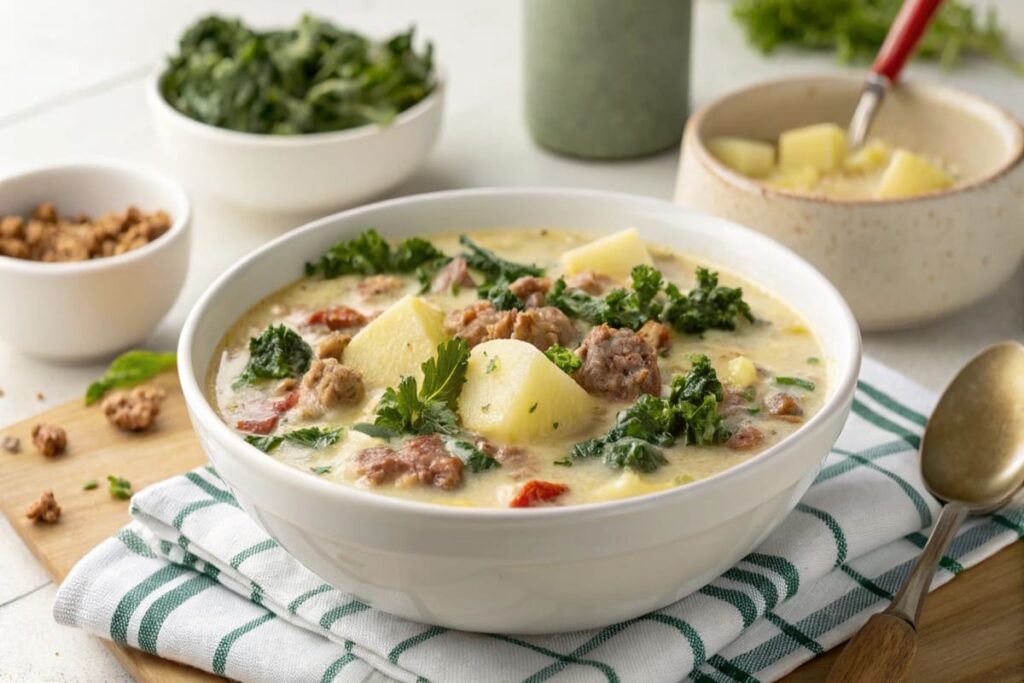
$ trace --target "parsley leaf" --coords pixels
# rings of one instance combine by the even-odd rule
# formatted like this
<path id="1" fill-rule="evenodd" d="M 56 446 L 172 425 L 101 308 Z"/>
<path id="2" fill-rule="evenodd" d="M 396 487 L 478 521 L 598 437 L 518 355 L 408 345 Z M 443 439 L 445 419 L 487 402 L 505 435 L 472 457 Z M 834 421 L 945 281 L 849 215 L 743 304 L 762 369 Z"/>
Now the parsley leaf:
<path id="1" fill-rule="evenodd" d="M 469 357 L 469 349 L 464 339 L 455 338 L 439 345 L 436 357 L 427 360 L 421 366 L 423 377 L 422 388 L 418 389 L 416 377 L 404 377 L 396 387 L 389 387 L 380 400 L 373 426 L 376 432 L 373 436 L 383 435 L 394 436 L 402 433 L 419 434 L 441 433 L 450 435 L 458 432 L 457 401 L 465 380 Z M 366 424 L 352 427 L 358 431 L 368 433 Z"/>
<path id="2" fill-rule="evenodd" d="M 339 440 L 342 432 L 342 428 L 331 428 L 320 426 L 311 426 L 291 431 L 280 435 L 269 435 L 265 436 L 253 435 L 248 435 L 244 437 L 247 442 L 265 452 L 269 453 L 286 441 L 302 447 L 320 450 L 336 444 Z"/>
<path id="3" fill-rule="evenodd" d="M 130 350 L 120 355 L 114 359 L 102 377 L 88 386 L 85 397 L 85 404 L 90 405 L 94 403 L 112 388 L 133 386 L 149 379 L 163 371 L 174 367 L 176 363 L 176 354 L 172 352 L 163 353 L 140 350 Z"/>
<path id="4" fill-rule="evenodd" d="M 265 379 L 280 379 L 288 377 L 300 377 L 308 369 L 312 356 L 312 349 L 297 333 L 284 325 L 271 325 L 257 337 L 251 338 L 249 344 L 250 358 L 242 373 L 235 382 L 235 387 L 247 384 L 253 384 Z"/>
<path id="5" fill-rule="evenodd" d="M 447 444 L 447 450 L 453 455 L 461 459 L 469 470 L 475 473 L 491 469 L 497 467 L 501 467 L 500 463 L 494 458 L 476 447 L 470 442 L 458 440 L 450 440 Z"/>
<path id="6" fill-rule="evenodd" d="M 582 359 L 571 350 L 554 343 L 544 352 L 547 358 L 561 370 L 570 375 L 581 367 L 583 362 Z"/>
<path id="7" fill-rule="evenodd" d="M 120 499 L 130 499 L 133 493 L 131 482 L 114 475 L 108 475 L 108 489 L 111 496 Z"/>
<path id="8" fill-rule="evenodd" d="M 449 259 L 428 241 L 417 237 L 406 239 L 393 249 L 374 229 L 369 229 L 354 238 L 338 242 L 330 248 L 315 262 L 306 263 L 305 270 L 308 277 L 320 273 L 326 280 L 350 274 L 369 275 L 384 273 L 416 273 L 421 280 L 429 281 L 432 272 Z"/>

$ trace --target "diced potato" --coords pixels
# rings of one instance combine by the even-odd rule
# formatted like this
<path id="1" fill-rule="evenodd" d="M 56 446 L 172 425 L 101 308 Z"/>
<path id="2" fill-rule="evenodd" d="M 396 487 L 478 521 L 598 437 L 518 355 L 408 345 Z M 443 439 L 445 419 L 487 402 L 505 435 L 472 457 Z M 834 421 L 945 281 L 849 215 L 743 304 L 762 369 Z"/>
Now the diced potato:
<path id="1" fill-rule="evenodd" d="M 953 177 L 923 157 L 901 149 L 894 153 L 879 182 L 876 192 L 878 198 L 887 199 L 908 197 L 948 187 L 953 183 Z"/>
<path id="2" fill-rule="evenodd" d="M 727 166 L 746 176 L 755 177 L 763 177 L 768 175 L 774 167 L 775 161 L 775 150 L 773 145 L 749 139 L 729 137 L 720 137 L 712 139 L 707 142 L 707 147 L 716 158 Z"/>
<path id="3" fill-rule="evenodd" d="M 628 228 L 563 253 L 560 259 L 567 276 L 586 271 L 593 271 L 620 281 L 626 280 L 634 266 L 642 264 L 653 265 L 652 259 L 641 239 L 636 228 Z"/>
<path id="4" fill-rule="evenodd" d="M 647 480 L 641 475 L 628 468 L 622 471 L 615 479 L 601 486 L 594 491 L 593 496 L 594 500 L 612 500 L 643 495 L 675 487 L 675 482 L 652 482 Z"/>
<path id="5" fill-rule="evenodd" d="M 596 415 L 595 401 L 567 374 L 561 370 L 533 345 L 519 340 L 493 340 L 474 347 L 470 356 L 466 381 L 459 399 L 459 409 L 463 425 L 469 430 L 505 442 L 524 442 L 554 434 L 573 433 L 586 427 Z"/>
<path id="6" fill-rule="evenodd" d="M 846 155 L 846 134 L 838 125 L 830 123 L 823 123 L 790 130 L 781 134 L 779 140 L 779 164 L 783 171 L 808 166 L 818 171 L 832 171 L 840 167 Z"/>
<path id="7" fill-rule="evenodd" d="M 866 144 L 854 153 L 846 158 L 843 163 L 843 169 L 850 172 L 859 173 L 867 173 L 882 168 L 887 163 L 892 152 L 891 147 L 885 142 L 876 140 Z"/>
<path id="8" fill-rule="evenodd" d="M 813 191 L 820 179 L 820 173 L 814 168 L 810 166 L 803 166 L 791 169 L 778 169 L 769 176 L 765 183 L 779 188 L 804 191 Z"/>
<path id="9" fill-rule="evenodd" d="M 443 326 L 443 312 L 420 298 L 412 295 L 400 299 L 371 322 L 353 338 L 343 355 L 343 363 L 360 371 L 368 388 L 392 386 L 397 384 L 403 376 L 421 376 L 420 365 L 426 360 L 436 354 L 437 346 L 447 339 Z"/>
<path id="10" fill-rule="evenodd" d="M 735 387 L 743 388 L 751 386 L 757 382 L 758 376 L 756 367 L 750 359 L 744 356 L 740 356 L 729 361 L 727 365 L 726 378 L 727 383 Z"/>

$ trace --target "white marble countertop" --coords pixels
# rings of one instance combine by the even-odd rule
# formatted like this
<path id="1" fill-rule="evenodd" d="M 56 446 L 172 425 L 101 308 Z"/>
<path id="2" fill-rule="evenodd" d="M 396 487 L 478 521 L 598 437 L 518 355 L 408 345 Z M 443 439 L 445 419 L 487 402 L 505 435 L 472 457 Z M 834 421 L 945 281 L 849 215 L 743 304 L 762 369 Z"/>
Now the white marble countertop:
<path id="1" fill-rule="evenodd" d="M 145 106 L 141 81 L 189 21 L 214 7 L 264 25 L 294 22 L 301 10 L 296 4 L 262 0 L 181 0 L 143 3 L 126 0 L 95 0 L 87 4 L 44 0 L 0 3 L 0 87 L 0 175 L 21 167 L 73 157 L 102 156 L 161 166 Z M 360 0 L 341 4 L 327 0 L 307 0 L 301 7 L 376 34 L 397 30 L 415 21 L 422 35 L 433 38 L 451 81 L 442 137 L 427 166 L 393 195 L 471 186 L 516 185 L 595 187 L 670 198 L 678 156 L 675 151 L 637 161 L 603 164 L 568 160 L 540 150 L 529 141 L 521 116 L 519 2 Z M 0 520 L 0 681 L 114 681 L 128 678 L 103 645 L 87 635 L 53 624 L 49 610 L 56 588 L 4 519 Z M 865 351 L 935 391 L 977 349 L 1003 338 L 1024 338 L 1024 271 L 1022 267 L 999 292 L 971 309 L 937 323 L 909 331 L 866 335 Z M 830 55 L 780 54 L 768 60 L 747 47 L 723 0 L 698 0 L 695 17 L 692 100 L 698 107 L 720 93 L 760 79 L 797 72 L 839 69 Z M 190 306 L 216 275 L 244 253 L 312 216 L 267 216 L 221 206 L 193 193 L 195 213 L 191 271 L 179 301 L 145 346 L 171 349 Z M 0 426 L 81 395 L 87 383 L 102 371 L 102 365 L 54 367 L 0 346 Z M 1024 83 L 996 65 L 972 62 L 947 75 L 928 65 L 911 67 L 909 78 L 942 81 L 993 99 L 1024 119 Z M 1024 49 L 1024 2 L 1001 0 L 995 3 L 1020 53 Z"/>

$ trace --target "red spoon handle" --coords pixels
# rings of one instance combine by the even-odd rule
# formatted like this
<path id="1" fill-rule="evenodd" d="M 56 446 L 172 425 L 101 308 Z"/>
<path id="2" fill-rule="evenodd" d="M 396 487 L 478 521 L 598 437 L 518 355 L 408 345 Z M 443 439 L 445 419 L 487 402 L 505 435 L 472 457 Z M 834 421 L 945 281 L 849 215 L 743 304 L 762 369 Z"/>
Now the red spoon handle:
<path id="1" fill-rule="evenodd" d="M 943 0 L 905 0 L 891 27 L 871 69 L 875 73 L 885 77 L 892 82 L 896 81 L 905 64 L 925 31 L 932 17 L 941 4 Z"/>

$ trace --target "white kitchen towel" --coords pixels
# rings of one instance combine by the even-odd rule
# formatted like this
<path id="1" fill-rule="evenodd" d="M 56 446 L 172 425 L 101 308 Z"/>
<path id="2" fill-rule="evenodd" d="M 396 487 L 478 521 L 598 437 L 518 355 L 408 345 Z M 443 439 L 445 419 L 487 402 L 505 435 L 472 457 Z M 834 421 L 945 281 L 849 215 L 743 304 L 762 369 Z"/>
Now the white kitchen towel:
<path id="1" fill-rule="evenodd" d="M 62 584 L 53 610 L 57 621 L 151 653 L 242 681 L 550 681 L 772 681 L 849 637 L 874 612 L 885 606 L 922 547 L 939 507 L 919 480 L 916 448 L 934 398 L 924 390 L 876 363 L 865 361 L 849 423 L 799 506 L 759 548 L 707 587 L 664 609 L 607 628 L 545 636 L 520 636 L 459 632 L 393 617 L 335 589 L 304 568 L 244 514 L 214 470 L 206 466 L 138 492 L 131 505 L 135 521 L 87 555 Z M 936 577 L 936 587 L 1024 535 L 1024 499 L 994 514 L 970 519 L 959 532 Z"/>

